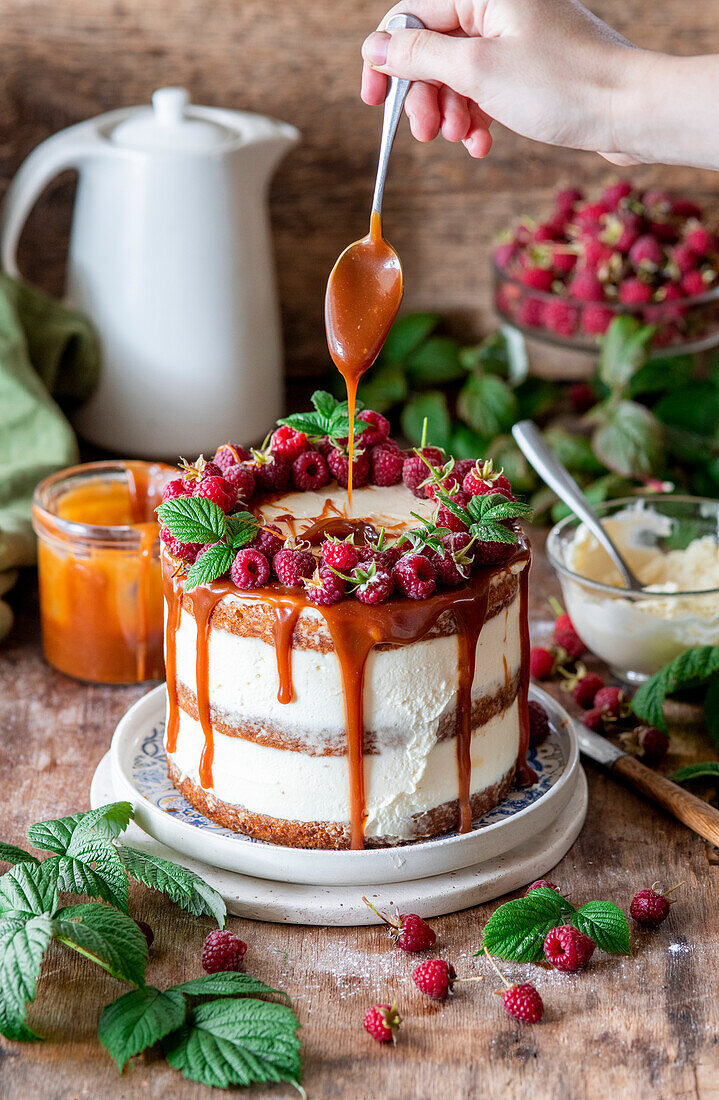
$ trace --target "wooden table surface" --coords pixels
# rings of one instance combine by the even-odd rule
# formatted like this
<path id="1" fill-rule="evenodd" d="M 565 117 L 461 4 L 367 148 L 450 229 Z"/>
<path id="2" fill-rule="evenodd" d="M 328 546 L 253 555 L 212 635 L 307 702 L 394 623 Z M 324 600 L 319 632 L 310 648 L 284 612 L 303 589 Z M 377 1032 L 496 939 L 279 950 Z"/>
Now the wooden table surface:
<path id="1" fill-rule="evenodd" d="M 530 965 L 506 964 L 510 979 L 534 980 L 547 1006 L 542 1022 L 534 1027 L 518 1025 L 504 1014 L 493 979 L 461 986 L 445 1006 L 430 1002 L 415 990 L 409 976 L 416 961 L 393 948 L 382 929 L 328 929 L 273 925 L 232 918 L 228 925 L 248 943 L 246 970 L 288 991 L 302 1024 L 304 1083 L 310 1100 L 458 1100 L 507 1098 L 692 1097 L 719 1097 L 717 853 L 697 837 L 588 765 L 589 815 L 581 837 L 550 876 L 576 901 L 610 899 L 626 909 L 635 890 L 660 878 L 667 886 L 683 880 L 678 902 L 663 927 L 651 933 L 633 932 L 633 957 L 613 958 L 598 952 L 585 973 L 564 976 Z M 0 778 L 3 796 L 2 839 L 20 844 L 30 823 L 87 808 L 90 779 L 120 716 L 146 689 L 84 686 L 56 673 L 44 663 L 39 644 L 34 580 L 29 573 L 13 596 L 19 624 L 0 652 Z M 73 1100 L 77 1098 L 202 1098 L 210 1090 L 185 1080 L 158 1057 L 141 1058 L 121 1076 L 95 1039 L 102 1006 L 122 993 L 123 986 L 82 959 L 53 944 L 47 957 L 30 1020 L 47 1041 L 29 1046 L 0 1041 L 0 1095 L 6 1100 Z M 161 987 L 198 975 L 202 942 L 211 927 L 141 887 L 131 888 L 132 915 L 149 921 L 156 934 L 147 979 Z M 495 902 L 434 921 L 440 955 L 451 960 L 462 975 L 488 973 L 488 965 L 472 957 Z M 378 1046 L 363 1032 L 362 1019 L 367 1005 L 398 999 L 404 1019 L 397 1048 Z M 550 629 L 546 596 L 556 590 L 542 558 L 536 553 L 532 584 L 533 629 L 539 638 Z M 700 734 L 674 736 L 671 766 L 710 754 Z M 249 1092 L 257 1098 L 297 1095 L 289 1086 Z"/>

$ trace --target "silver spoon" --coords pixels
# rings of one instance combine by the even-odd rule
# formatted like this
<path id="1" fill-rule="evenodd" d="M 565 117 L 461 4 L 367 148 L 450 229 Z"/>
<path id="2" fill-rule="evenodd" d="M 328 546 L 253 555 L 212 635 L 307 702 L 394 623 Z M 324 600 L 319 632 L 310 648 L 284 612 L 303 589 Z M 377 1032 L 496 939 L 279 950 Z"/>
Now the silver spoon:
<path id="1" fill-rule="evenodd" d="M 512 433 L 519 448 L 542 479 L 589 529 L 606 551 L 621 574 L 629 591 L 641 591 L 645 587 L 629 566 L 591 507 L 578 484 L 548 446 L 536 425 L 529 419 L 514 424 Z"/>
<path id="2" fill-rule="evenodd" d="M 381 214 L 384 188 L 390 154 L 406 97 L 411 84 L 409 80 L 392 77 L 389 83 L 389 88 L 384 105 L 383 124 L 375 185 L 372 204 L 372 211 Z M 387 22 L 385 30 L 389 32 L 399 29 L 425 29 L 425 25 L 416 17 L 410 14 L 400 14 L 394 16 Z"/>

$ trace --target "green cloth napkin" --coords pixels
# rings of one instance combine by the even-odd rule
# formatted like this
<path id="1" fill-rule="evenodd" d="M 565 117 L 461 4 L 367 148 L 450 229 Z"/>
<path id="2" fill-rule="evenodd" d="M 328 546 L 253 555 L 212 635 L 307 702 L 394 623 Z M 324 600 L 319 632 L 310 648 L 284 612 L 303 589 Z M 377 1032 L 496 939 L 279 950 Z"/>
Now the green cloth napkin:
<path id="1" fill-rule="evenodd" d="M 98 340 L 88 320 L 37 290 L 0 272 L 0 639 L 11 628 L 12 613 L 2 597 L 14 583 L 17 566 L 34 564 L 37 544 L 31 527 L 31 501 L 34 488 L 45 476 L 78 460 L 77 440 L 61 409 L 70 410 L 87 400 L 98 382 L 100 357 Z"/>

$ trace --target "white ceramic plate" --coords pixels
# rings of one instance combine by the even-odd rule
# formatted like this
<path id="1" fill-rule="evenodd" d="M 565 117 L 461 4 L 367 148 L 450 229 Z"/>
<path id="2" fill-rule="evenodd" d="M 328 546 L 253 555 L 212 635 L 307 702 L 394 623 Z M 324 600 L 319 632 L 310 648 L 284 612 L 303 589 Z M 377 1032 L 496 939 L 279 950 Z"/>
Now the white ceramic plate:
<path id="1" fill-rule="evenodd" d="M 192 869 L 221 893 L 231 914 L 247 918 L 294 924 L 332 926 L 352 926 L 378 924 L 380 919 L 360 901 L 362 893 L 367 893 L 377 907 L 386 910 L 414 911 L 427 918 L 439 916 L 492 900 L 549 873 L 570 848 L 582 828 L 587 808 L 587 784 L 580 767 L 572 796 L 564 809 L 543 831 L 533 834 L 515 849 L 479 865 L 431 877 L 385 884 L 362 889 L 350 885 L 322 886 L 277 881 L 245 875 L 211 866 L 162 844 L 132 823 L 123 837 L 130 844 Z M 119 797 L 114 785 L 110 756 L 108 752 L 96 770 L 91 789 L 91 805 L 95 807 Z"/>
<path id="2" fill-rule="evenodd" d="M 144 831 L 175 850 L 219 868 L 276 881 L 322 885 L 369 885 L 428 877 L 487 862 L 515 848 L 543 831 L 563 812 L 575 790 L 579 771 L 578 746 L 566 713 L 549 695 L 533 687 L 532 696 L 543 703 L 550 717 L 551 735 L 539 749 L 530 751 L 529 761 L 540 778 L 530 789 L 512 791 L 505 801 L 477 822 L 469 834 L 453 834 L 393 848 L 358 851 L 331 851 L 291 848 L 257 841 L 214 824 L 189 805 L 168 780 L 163 742 L 165 699 L 165 687 L 160 685 L 130 708 L 115 730 L 110 751 L 115 797 L 128 799 L 135 807 L 135 820 Z"/>

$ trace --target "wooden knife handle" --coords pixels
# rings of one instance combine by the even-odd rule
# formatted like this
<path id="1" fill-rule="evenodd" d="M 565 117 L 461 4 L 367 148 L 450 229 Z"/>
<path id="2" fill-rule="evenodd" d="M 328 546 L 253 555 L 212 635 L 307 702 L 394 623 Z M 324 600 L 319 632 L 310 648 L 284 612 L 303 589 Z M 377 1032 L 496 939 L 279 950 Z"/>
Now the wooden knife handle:
<path id="1" fill-rule="evenodd" d="M 719 810 L 703 801 L 668 779 L 647 767 L 631 755 L 621 755 L 610 770 L 623 781 L 660 806 L 696 833 L 719 847 Z"/>

